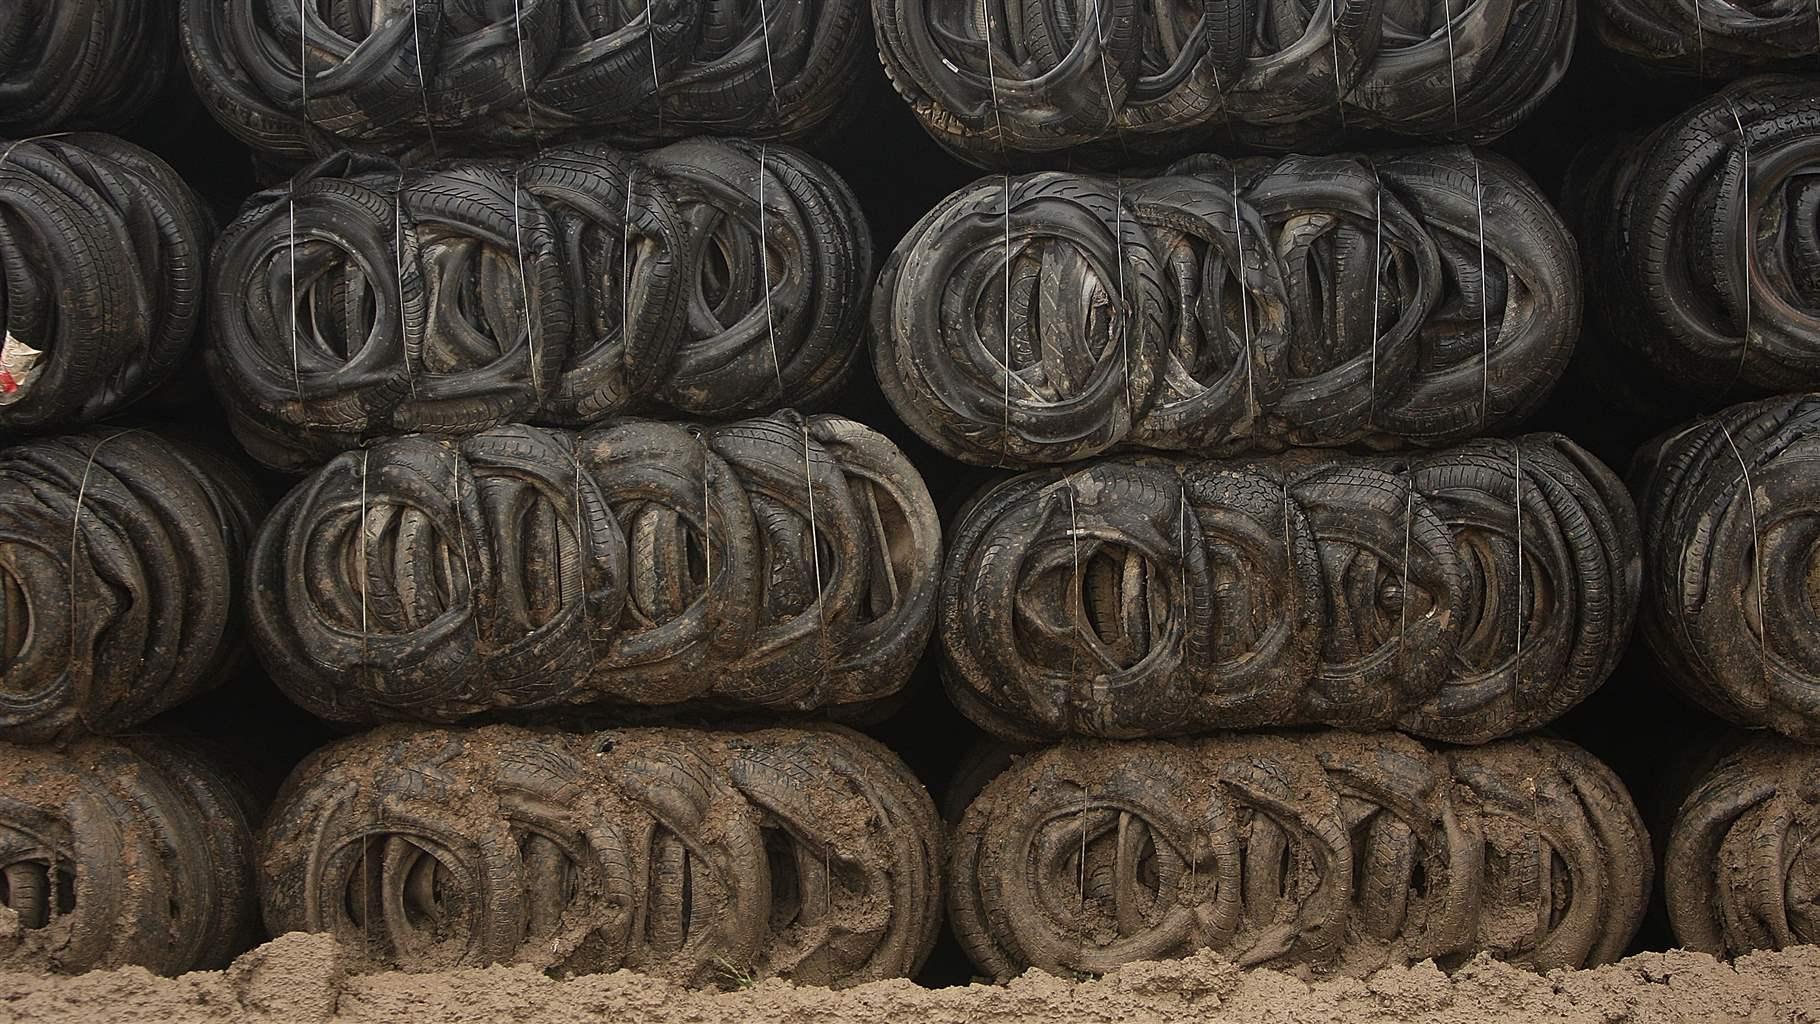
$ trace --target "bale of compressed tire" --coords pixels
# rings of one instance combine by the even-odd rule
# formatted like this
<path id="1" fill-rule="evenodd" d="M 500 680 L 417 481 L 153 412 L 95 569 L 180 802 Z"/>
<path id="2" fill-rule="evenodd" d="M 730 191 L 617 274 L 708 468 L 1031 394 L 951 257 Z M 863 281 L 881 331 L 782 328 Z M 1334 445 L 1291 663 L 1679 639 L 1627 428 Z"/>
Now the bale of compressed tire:
<path id="1" fill-rule="evenodd" d="M 632 420 L 580 434 L 510 425 L 460 440 L 408 436 L 338 457 L 284 498 L 262 528 L 249 563 L 254 644 L 275 682 L 304 707 L 330 720 L 455 719 L 491 710 L 549 708 L 588 703 L 793 709 L 858 707 L 897 693 L 923 651 L 931 628 L 941 553 L 939 522 L 923 481 L 895 445 L 867 427 L 839 417 L 784 414 L 704 428 Z"/>
<path id="2" fill-rule="evenodd" d="M 147 737 L 119 740 L 87 738 L 60 749 L 0 745 L 0 920 L 0 969 L 70 972 L 135 965 L 166 975 L 221 967 L 253 944 L 258 912 L 252 868 L 254 807 L 250 795 L 207 759 L 183 744 Z"/>
<path id="3" fill-rule="evenodd" d="M 1208 949 L 1244 967 L 1267 967 L 1301 974 L 1363 977 L 1381 968 L 1431 960 L 1448 969 L 1483 953 L 1541 971 L 1595 966 L 1621 957 L 1640 924 L 1651 893 L 1653 859 L 1644 826 L 1622 783 L 1606 766 L 1571 744 L 1547 739 L 1514 740 L 1468 749 L 1434 749 L 1397 734 L 1296 733 L 1228 736 L 1196 740 L 1073 743 L 1049 748 L 1014 762 L 969 806 L 950 843 L 949 915 L 956 937 L 982 973 L 1004 981 L 1032 967 L 1067 976 L 1108 973 L 1132 961 L 1181 958 Z"/>
<path id="4" fill-rule="evenodd" d="M 31 441 L 0 450 L 0 740 L 34 742 L 83 732 L 114 733 L 129 729 L 225 680 L 245 653 L 243 566 L 265 504 L 246 476 L 214 453 L 142 430 L 129 429 Z"/>
<path id="5" fill-rule="evenodd" d="M 80 426 L 109 416 L 155 392 L 181 366 L 202 321 L 207 257 L 215 225 L 200 201 L 169 166 L 147 150 L 113 137 L 90 132 L 0 143 L 0 270 L 6 282 L 0 305 L 0 433 L 43 432 Z M 5 14 L 0 14 L 0 53 L 6 48 Z M 0 83 L 0 112 L 6 108 Z"/>
<path id="6" fill-rule="evenodd" d="M 223 235 L 215 254 L 208 368 L 239 439 L 258 460 L 297 471 L 377 437 L 416 432 L 460 434 L 518 420 L 577 427 L 619 416 L 660 413 L 723 419 L 824 402 L 844 381 L 857 358 L 872 264 L 870 234 L 852 192 L 825 164 L 787 147 L 697 138 L 639 155 L 592 143 L 549 149 L 521 164 L 467 162 L 410 171 L 388 160 L 344 154 L 319 162 L 290 182 L 253 196 Z"/>
<path id="7" fill-rule="evenodd" d="M 1316 723 L 1352 729 L 1394 728 L 1448 742 L 1476 743 L 1538 728 L 1575 706 L 1606 681 L 1625 649 L 1636 610 L 1642 563 L 1636 511 L 1616 476 L 1560 434 L 1539 434 L 1400 456 L 1362 456 L 1306 451 L 1232 461 L 1123 458 L 1015 475 L 976 494 L 950 532 L 938 611 L 941 669 L 950 697 L 965 714 L 997 736 L 1026 742 L 1073 735 L 1132 738 L 1224 729 Z"/>
<path id="8" fill-rule="evenodd" d="M 1594 320 L 1628 354 L 1658 370 L 1661 381 L 1708 402 L 1820 387 L 1820 217 L 1820 76 L 1758 76 L 1733 83 L 1652 132 L 1616 146 L 1584 175 L 1570 201 L 1579 208 Z"/>
<path id="9" fill-rule="evenodd" d="M 1684 947 L 1725 958 L 1820 941 L 1820 783 L 1820 751 L 1779 737 L 1763 736 L 1733 745 L 1687 792 L 1678 807 L 1664 858 L 1664 883 L 1667 906 L 1677 942 Z"/>
<path id="10" fill-rule="evenodd" d="M 1536 109 L 1565 73 L 1573 48 L 1578 6 L 1570 0 L 1423 0 L 1392 7 L 1356 2 L 1287 7 L 1222 0 L 1154 5 L 1127 0 L 1066 0 L 1020 5 L 997 0 L 961 5 L 922 0 L 872 0 L 880 52 L 891 80 L 933 138 L 964 159 L 991 166 L 1088 146 L 1129 163 L 1133 152 L 1181 152 L 1218 135 L 1229 141 L 1281 147 L 1326 143 L 1344 132 L 1385 131 L 1411 137 L 1487 141 L 1505 133 Z"/>
<path id="11" fill-rule="evenodd" d="M 260 153 L 295 163 L 342 150 L 488 155 L 582 137 L 646 143 L 713 131 L 776 140 L 804 140 L 846 115 L 871 41 L 864 0 L 813 0 L 755 5 L 741 0 L 661 0 L 608 4 L 525 0 L 509 5 L 410 0 L 325 0 L 300 7 L 294 0 L 182 0 L 183 49 L 197 93 L 224 127 Z"/>
<path id="12" fill-rule="evenodd" d="M 933 946 L 940 920 L 942 828 L 928 794 L 893 753 L 856 733 L 830 726 L 736 732 L 636 729 L 573 736 L 495 726 L 472 731 L 385 728 L 322 750 L 301 764 L 284 788 L 260 838 L 259 877 L 265 920 L 270 932 L 327 931 L 358 956 L 387 967 L 419 972 L 513 962 L 567 975 L 628 969 L 690 985 L 745 984 L 764 977 L 837 987 L 914 974 Z"/>
<path id="13" fill-rule="evenodd" d="M 1575 242 L 1538 188 L 1513 164 L 1490 153 L 1453 148 L 1367 156 L 1183 160 L 1155 177 L 1126 179 L 1053 172 L 984 178 L 944 199 L 909 232 L 883 266 L 871 313 L 874 367 L 882 389 L 904 422 L 942 452 L 969 462 L 1012 466 L 1066 461 L 1131 448 L 1224 452 L 1289 445 L 1438 446 L 1510 427 L 1538 408 L 1567 365 L 1579 328 L 1582 299 Z"/>
<path id="14" fill-rule="evenodd" d="M 1661 437 L 1639 453 L 1633 474 L 1647 553 L 1641 633 L 1674 682 L 1704 707 L 1740 725 L 1770 729 L 1805 742 L 1820 742 L 1820 655 L 1811 642 L 1820 626 L 1808 580 L 1816 545 L 1809 499 L 1816 496 L 1815 460 L 1820 459 L 1820 394 L 1768 399 L 1736 406 Z"/>
<path id="15" fill-rule="evenodd" d="M 10 136 L 95 128 L 117 128 L 127 125 L 157 97 L 175 57 L 174 0 L 11 0 L 0 8 L 0 135 Z"/>
<path id="16" fill-rule="evenodd" d="M 1820 59 L 1820 10 L 1801 2 L 1773 4 L 1701 4 L 1679 0 L 1599 0 L 1592 8 L 1597 36 L 1604 45 L 1640 60 L 1651 68 L 1704 77 L 1731 78 L 1749 71 L 1792 70 Z"/>

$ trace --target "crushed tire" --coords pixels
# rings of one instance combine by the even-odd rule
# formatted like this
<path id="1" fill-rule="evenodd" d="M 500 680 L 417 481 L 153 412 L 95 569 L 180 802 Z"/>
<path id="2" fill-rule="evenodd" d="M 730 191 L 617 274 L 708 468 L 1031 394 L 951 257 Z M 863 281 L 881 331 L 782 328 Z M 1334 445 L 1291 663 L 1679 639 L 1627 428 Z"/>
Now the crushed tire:
<path id="1" fill-rule="evenodd" d="M 1740 957 L 1752 952 L 1820 942 L 1820 913 L 1816 913 L 1820 868 L 1820 758 L 1815 749 L 1770 736 L 1747 741 L 1721 758 L 1681 802 L 1667 846 L 1664 873 L 1667 908 L 1678 944 L 1722 958 Z"/>
<path id="2" fill-rule="evenodd" d="M 1395 728 L 1441 741 L 1476 743 L 1540 727 L 1582 701 L 1613 672 L 1630 636 L 1640 582 L 1641 556 L 1636 511 L 1615 475 L 1559 434 L 1537 434 L 1511 441 L 1482 439 L 1442 453 L 1368 457 L 1308 452 L 1234 462 L 1117 459 L 1014 476 L 975 495 L 949 538 L 938 612 L 942 673 L 951 699 L 966 715 L 995 735 L 1024 742 L 1076 735 L 1129 739 L 1209 730 L 1319 723 L 1351 729 Z"/>
<path id="3" fill-rule="evenodd" d="M 105 134 L 77 133 L 0 144 L 0 317 L 0 433 L 42 432 L 84 425 L 118 412 L 164 385 L 187 355 L 202 319 L 207 257 L 215 226 L 202 204 L 169 166 L 146 150 Z M 6 13 L 0 13 L 0 54 L 6 47 Z"/>
<path id="4" fill-rule="evenodd" d="M 1132 152 L 1185 152 L 1216 139 L 1283 148 L 1325 143 L 1346 132 L 1384 131 L 1414 137 L 1484 142 L 1503 134 L 1532 113 L 1564 75 L 1572 52 L 1577 14 L 1572 0 L 1479 0 L 1452 5 L 1445 0 L 1422 0 L 1392 8 L 1360 2 L 1318 6 L 1226 2 L 1149 4 L 1126 0 L 1056 0 L 1018 5 L 997 0 L 961 5 L 928 0 L 872 0 L 879 48 L 890 78 L 932 137 L 962 158 L 987 166 L 1090 145 L 1129 163 Z"/>
<path id="5" fill-rule="evenodd" d="M 10 917 L 11 927 L 0 929 L 0 969 L 72 973 L 134 964 L 163 975 L 223 967 L 252 944 L 258 911 L 252 869 L 252 800 L 222 772 L 190 749 L 168 741 L 139 737 L 127 740 L 81 739 L 63 750 L 0 745 L 0 916 Z"/>
<path id="6" fill-rule="evenodd" d="M 940 525 L 922 480 L 893 444 L 868 428 L 840 417 L 782 414 L 705 429 L 635 420 L 579 434 L 511 425 L 458 441 L 408 436 L 338 457 L 282 500 L 261 530 L 249 564 L 254 643 L 273 679 L 298 703 L 330 721 L 410 719 L 448 721 L 489 710 L 545 708 L 584 703 L 807 709 L 871 704 L 900 690 L 928 641 L 941 557 Z"/>
<path id="7" fill-rule="evenodd" d="M 293 0 L 183 0 L 183 49 L 196 91 L 225 128 L 260 153 L 299 163 L 342 150 L 490 155 L 585 136 L 642 145 L 708 131 L 787 141 L 802 141 L 844 114 L 872 42 L 863 0 L 811 0 L 768 4 L 731 0 L 673 0 L 604 4 L 527 0 L 507 5 L 429 0 L 324 0 L 301 9 Z"/>
<path id="8" fill-rule="evenodd" d="M 1615 962 L 1639 926 L 1651 893 L 1652 865 L 1648 836 L 1626 790 L 1611 770 L 1580 749 L 1556 740 L 1528 739 L 1463 750 L 1434 750 L 1396 734 L 1315 733 L 1224 737 L 1175 742 L 1080 743 L 1054 747 L 1015 762 L 969 808 L 951 841 L 949 911 L 954 933 L 983 974 L 1005 981 L 1032 967 L 1063 975 L 1104 974 L 1135 960 L 1174 959 L 1208 948 L 1242 966 L 1354 977 L 1431 958 L 1444 968 L 1460 966 L 1480 952 L 1543 972 Z"/>
<path id="9" fill-rule="evenodd" d="M 1011 466 L 1068 461 L 1127 448 L 1232 452 L 1265 445 L 1445 445 L 1513 425 L 1538 407 L 1565 368 L 1578 332 L 1582 297 L 1574 239 L 1540 192 L 1514 164 L 1488 153 L 1452 148 L 1365 157 L 1188 158 L 1153 179 L 1116 179 L 1055 172 L 983 179 L 948 197 L 914 227 L 883 266 L 871 313 L 874 368 L 883 390 L 901 418 L 933 446 L 966 462 Z"/>
<path id="10" fill-rule="evenodd" d="M 1795 69 L 1796 65 L 1820 58 L 1820 11 L 1805 3 L 1699 5 L 1681 0 L 1599 0 L 1593 7 L 1597 35 L 1604 45 L 1647 63 L 1651 68 L 1706 77 L 1734 78 L 1751 70 Z"/>
<path id="11" fill-rule="evenodd" d="M 175 56 L 174 5 L 168 0 L 9 0 L 0 11 L 0 136 L 21 136 L 80 129 L 117 128 L 128 124 L 157 97 Z"/>
<path id="12" fill-rule="evenodd" d="M 1800 395 L 1739 405 L 1665 436 L 1639 452 L 1633 474 L 1648 555 L 1641 633 L 1673 680 L 1701 705 L 1729 720 L 1750 727 L 1771 729 L 1804 742 L 1820 742 L 1820 656 L 1811 643 L 1819 628 L 1807 575 L 1815 545 L 1811 500 L 1820 500 L 1813 467 L 1820 454 L 1820 395 Z"/>
<path id="13" fill-rule="evenodd" d="M 224 233 L 215 258 L 208 367 L 238 436 L 255 458 L 278 469 L 301 470 L 374 438 L 412 432 L 469 433 L 515 420 L 576 427 L 619 416 L 659 413 L 723 419 L 821 403 L 844 382 L 858 355 L 873 258 L 866 222 L 847 186 L 824 164 L 787 147 L 696 139 L 637 156 L 594 143 L 551 149 L 522 164 L 465 163 L 411 171 L 383 159 L 342 155 L 320 162 L 285 185 L 254 195 Z"/>
<path id="14" fill-rule="evenodd" d="M 628 969 L 691 985 L 734 985 L 777 976 L 802 984 L 843 986 L 915 974 L 933 946 L 940 920 L 942 827 L 927 793 L 894 754 L 855 732 L 823 726 L 735 733 L 632 729 L 581 736 L 489 727 L 472 732 L 385 728 L 319 751 L 296 770 L 272 812 L 260 840 L 260 882 L 266 925 L 271 932 L 329 932 L 349 951 L 377 964 L 415 972 L 513 962 L 567 975 Z"/>
<path id="15" fill-rule="evenodd" d="M 32 743 L 82 732 L 112 733 L 130 729 L 212 687 L 229 675 L 244 654 L 243 566 L 264 506 L 250 482 L 236 468 L 211 453 L 136 429 L 25 442 L 0 451 L 0 740 Z"/>
<path id="16" fill-rule="evenodd" d="M 1593 314 L 1601 329 L 1630 353 L 1652 365 L 1670 385 L 1708 398 L 1806 390 L 1820 385 L 1820 169 L 1820 77 L 1761 76 L 1734 83 L 1643 138 L 1618 146 L 1586 176 L 1571 204 L 1580 206 Z"/>

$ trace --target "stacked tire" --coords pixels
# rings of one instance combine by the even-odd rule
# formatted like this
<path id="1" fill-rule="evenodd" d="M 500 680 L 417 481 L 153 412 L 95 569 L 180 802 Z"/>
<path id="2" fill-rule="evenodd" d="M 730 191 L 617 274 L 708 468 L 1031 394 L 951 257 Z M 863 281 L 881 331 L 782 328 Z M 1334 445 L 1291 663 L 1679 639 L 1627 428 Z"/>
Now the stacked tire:
<path id="1" fill-rule="evenodd" d="M 383 159 L 343 154 L 315 164 L 285 185 L 254 195 L 223 234 L 213 265 L 209 372 L 242 444 L 263 464 L 298 472 L 374 440 L 412 432 L 460 436 L 516 421 L 578 427 L 621 416 L 660 413 L 726 418 L 824 404 L 845 381 L 860 350 L 862 291 L 872 280 L 872 251 L 866 222 L 846 184 L 821 162 L 788 147 L 697 139 L 638 156 L 593 143 L 550 149 L 521 164 L 463 162 L 413 170 Z"/>
<path id="2" fill-rule="evenodd" d="M 692 985 L 731 984 L 762 976 L 839 986 L 911 975 L 927 957 L 939 929 L 941 828 L 928 794 L 891 752 L 855 733 L 827 726 L 728 733 L 655 729 L 572 735 L 491 727 L 465 732 L 387 728 L 324 749 L 296 769 L 259 841 L 263 905 L 269 931 L 327 931 L 375 963 L 407 970 L 433 970 L 511 962 L 572 974 L 631 969 Z"/>

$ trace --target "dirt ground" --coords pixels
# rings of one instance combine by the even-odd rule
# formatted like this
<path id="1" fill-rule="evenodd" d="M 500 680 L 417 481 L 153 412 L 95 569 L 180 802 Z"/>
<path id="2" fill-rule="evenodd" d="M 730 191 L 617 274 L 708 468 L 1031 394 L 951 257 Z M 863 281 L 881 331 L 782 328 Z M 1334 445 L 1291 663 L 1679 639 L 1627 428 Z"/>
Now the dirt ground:
<path id="1" fill-rule="evenodd" d="M 1130 966 L 1104 979 L 1077 983 L 1034 972 L 1005 985 L 926 990 L 906 981 L 882 982 L 836 992 L 769 981 L 738 992 L 696 992 L 625 972 L 557 982 L 527 967 L 468 970 L 443 974 L 349 974 L 332 939 L 301 933 L 284 936 L 242 957 L 227 972 L 201 972 L 165 980 L 134 967 L 69 978 L 0 973 L 0 1021 L 201 1024 L 207 1022 L 458 1024 L 503 1021 L 530 1024 L 600 1020 L 628 1024 L 745 1024 L 761 1020 L 796 1024 L 1056 1022 L 1243 1024 L 1373 1024 L 1531 1024 L 1535 1022 L 1820 1022 L 1820 946 L 1753 955 L 1729 965 L 1702 954 L 1677 951 L 1643 954 L 1600 969 L 1540 975 L 1481 958 L 1449 977 L 1429 965 L 1383 971 L 1364 981 L 1338 980 L 1311 984 L 1271 971 L 1243 972 L 1212 955 Z"/>

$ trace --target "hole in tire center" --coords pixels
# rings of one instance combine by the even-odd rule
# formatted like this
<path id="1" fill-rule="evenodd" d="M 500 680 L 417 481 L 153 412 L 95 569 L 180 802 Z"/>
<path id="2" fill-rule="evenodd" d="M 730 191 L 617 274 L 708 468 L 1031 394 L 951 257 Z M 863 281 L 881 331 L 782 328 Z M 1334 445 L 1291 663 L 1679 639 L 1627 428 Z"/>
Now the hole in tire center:
<path id="1" fill-rule="evenodd" d="M 49 859 L 27 859 L 13 862 L 0 869 L 0 904 L 15 912 L 22 927 L 33 929 L 46 927 L 53 918 L 73 913 L 76 909 L 75 872 L 60 861 L 54 869 Z"/>
<path id="2" fill-rule="evenodd" d="M 26 592 L 12 566 L 0 562 L 0 693 L 9 691 L 7 681 L 31 640 L 33 623 L 33 616 Z"/>

